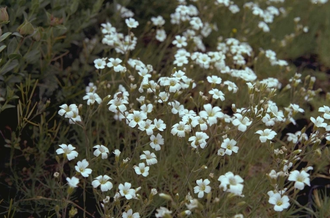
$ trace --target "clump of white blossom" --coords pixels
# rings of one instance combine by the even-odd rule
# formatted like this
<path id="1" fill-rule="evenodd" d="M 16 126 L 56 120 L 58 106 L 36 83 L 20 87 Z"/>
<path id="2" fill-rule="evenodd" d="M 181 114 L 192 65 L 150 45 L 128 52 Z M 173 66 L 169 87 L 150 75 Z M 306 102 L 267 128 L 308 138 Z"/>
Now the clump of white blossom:
<path id="1" fill-rule="evenodd" d="M 96 58 L 93 63 L 97 73 L 112 76 L 111 92 L 106 89 L 102 90 L 100 83 L 90 83 L 86 86 L 84 95 L 85 105 L 67 104 L 61 105 L 58 114 L 68 119 L 70 124 L 77 124 L 86 131 L 86 123 L 93 111 L 97 113 L 104 107 L 108 116 L 98 118 L 115 125 L 106 134 L 99 128 L 92 133 L 98 136 L 96 141 L 86 141 L 85 153 L 81 160 L 75 163 L 75 176 L 65 178 L 71 190 L 86 183 L 92 186 L 100 201 L 104 212 L 111 214 L 109 202 L 120 203 L 126 206 L 115 211 L 122 217 L 143 217 L 147 214 L 140 214 L 138 204 L 149 206 L 157 196 L 168 202 L 159 202 L 157 208 L 153 208 L 155 217 L 180 217 L 200 213 L 201 208 L 219 204 L 222 199 L 244 201 L 245 197 L 253 194 L 249 184 L 254 175 L 250 171 L 252 163 L 245 163 L 244 155 L 249 155 L 257 149 L 263 149 L 269 152 L 271 169 L 263 173 L 263 183 L 267 183 L 268 192 L 263 194 L 272 210 L 280 212 L 289 208 L 293 202 L 290 198 L 292 189 L 304 190 L 305 186 L 310 186 L 313 176 L 312 165 L 301 170 L 295 169 L 299 160 L 304 159 L 305 145 L 316 143 L 320 144 L 323 139 L 330 141 L 330 107 L 326 105 L 318 108 L 318 116 L 310 116 L 310 125 L 313 125 L 313 133 L 307 134 L 306 129 L 281 135 L 282 128 L 288 124 L 297 125 L 296 117 L 305 113 L 303 103 L 311 101 L 316 94 L 312 88 L 315 81 L 315 77 L 310 77 L 307 85 L 302 81 L 301 74 L 295 73 L 285 82 L 277 78 L 260 76 L 254 64 L 261 59 L 265 59 L 264 64 L 284 70 L 289 68 L 289 62 L 278 59 L 275 50 L 260 48 L 257 52 L 244 38 L 226 37 L 220 36 L 221 29 L 201 13 L 196 1 L 179 0 L 176 9 L 168 16 L 151 16 L 148 25 L 157 44 L 167 43 L 172 52 L 167 61 L 171 71 L 165 72 L 157 72 L 156 64 L 132 54 L 140 42 L 134 32 L 143 28 L 132 11 L 116 3 L 116 11 L 120 14 L 124 27 L 116 23 L 106 22 L 101 24 L 102 42 L 112 56 Z M 225 10 L 234 15 L 243 12 L 253 16 L 256 29 L 263 34 L 271 34 L 272 26 L 279 18 L 286 15 L 286 9 L 275 6 L 285 0 L 268 0 L 266 6 L 249 1 L 241 5 L 229 0 L 215 0 L 213 6 L 218 10 Z M 72 145 L 61 144 L 56 151 L 57 155 L 64 156 L 63 163 L 67 160 L 71 162 L 78 157 L 78 153 Z M 300 87 L 298 99 L 284 105 L 278 102 L 276 96 Z M 113 133 L 120 138 L 121 144 L 108 144 L 101 142 L 108 134 Z M 207 46 L 207 37 L 214 33 L 219 35 L 215 48 Z M 169 23 L 179 29 L 175 34 L 167 34 L 165 26 Z M 156 186 L 171 178 L 167 188 Z M 176 162 L 168 154 L 179 155 L 182 159 Z M 325 4 L 326 0 L 310 0 L 314 4 Z M 236 211 L 235 217 L 242 217 L 246 210 Z M 175 171 L 183 171 L 188 174 L 183 178 L 178 178 L 180 173 Z M 169 173 L 161 174 L 164 168 L 172 165 L 174 169 L 166 169 Z M 193 166 L 185 162 L 187 157 L 194 160 Z M 117 125 L 126 132 L 116 134 Z M 178 180 L 177 184 L 185 186 L 173 186 L 173 180 Z M 186 197 L 178 195 L 180 191 L 184 192 Z M 226 111 L 229 104 L 232 114 Z M 114 77 L 120 79 L 114 83 Z M 240 96 L 249 96 L 245 100 Z M 157 195 L 157 190 L 164 191 Z M 83 114 L 86 109 L 89 113 Z"/>

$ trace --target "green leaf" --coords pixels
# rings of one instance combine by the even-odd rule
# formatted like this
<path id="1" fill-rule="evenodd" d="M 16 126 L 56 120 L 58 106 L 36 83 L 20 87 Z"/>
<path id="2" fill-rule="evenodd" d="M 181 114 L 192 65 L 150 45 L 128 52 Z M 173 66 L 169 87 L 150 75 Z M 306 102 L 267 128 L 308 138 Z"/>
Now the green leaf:
<path id="1" fill-rule="evenodd" d="M 58 30 L 58 34 L 61 35 L 65 34 L 67 31 L 67 27 L 66 27 L 63 25 L 58 25 L 54 27 Z"/>
<path id="2" fill-rule="evenodd" d="M 1 42 L 7 38 L 8 36 L 12 34 L 11 32 L 7 32 L 3 34 L 2 34 L 0 38 L 0 42 Z"/>
<path id="3" fill-rule="evenodd" d="M 26 4 L 26 0 L 19 0 L 18 3 L 19 6 L 22 6 Z"/>
<path id="4" fill-rule="evenodd" d="M 0 25 L 4 25 L 9 23 L 11 21 L 0 21 Z"/>
<path id="5" fill-rule="evenodd" d="M 6 48 L 6 45 L 2 45 L 1 47 L 0 45 L 0 52 Z"/>
<path id="6" fill-rule="evenodd" d="M 16 32 L 12 33 L 12 35 L 14 35 L 18 37 L 23 38 L 23 37 L 20 33 Z"/>
<path id="7" fill-rule="evenodd" d="M 13 60 L 17 59 L 17 60 L 21 59 L 21 55 L 19 54 L 10 54 L 9 56 L 8 54 L 9 59 Z"/>
<path id="8" fill-rule="evenodd" d="M 70 8 L 71 14 L 73 14 L 77 11 L 79 4 L 79 0 L 74 0 L 71 5 Z"/>
<path id="9" fill-rule="evenodd" d="M 57 25 L 56 28 L 63 31 L 67 31 L 67 28 L 63 25 Z"/>
<path id="10" fill-rule="evenodd" d="M 92 16 L 96 15 L 99 11 L 102 6 L 104 0 L 97 0 L 96 3 L 94 3 L 92 11 Z"/>
<path id="11" fill-rule="evenodd" d="M 17 65 L 18 67 L 19 62 L 16 60 L 9 60 L 0 70 L 0 75 L 2 75 L 2 76 L 6 74 L 8 72 L 15 68 Z"/>
<path id="12" fill-rule="evenodd" d="M 7 47 L 7 53 L 10 54 L 14 53 L 17 47 L 18 47 L 18 43 L 16 38 L 12 38 L 9 42 L 9 43 Z"/>
<path id="13" fill-rule="evenodd" d="M 31 14 L 34 14 L 38 10 L 40 5 L 39 0 L 32 0 L 31 5 Z"/>
<path id="14" fill-rule="evenodd" d="M 24 59 L 29 63 L 33 63 L 39 59 L 40 55 L 40 51 L 37 49 L 35 49 L 29 52 L 24 55 Z"/>
<path id="15" fill-rule="evenodd" d="M 15 108 L 15 105 L 7 104 L 3 105 L 5 106 L 0 107 L 0 111 L 4 111 L 5 109 L 14 108 Z"/>

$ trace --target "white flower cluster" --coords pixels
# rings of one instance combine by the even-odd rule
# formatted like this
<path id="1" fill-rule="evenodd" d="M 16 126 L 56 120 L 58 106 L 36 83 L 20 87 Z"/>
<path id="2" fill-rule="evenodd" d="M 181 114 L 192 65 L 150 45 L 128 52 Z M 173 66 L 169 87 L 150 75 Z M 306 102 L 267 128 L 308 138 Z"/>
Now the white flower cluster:
<path id="1" fill-rule="evenodd" d="M 66 104 L 64 104 L 59 107 L 61 108 L 58 112 L 59 115 L 64 116 L 64 117 L 69 119 L 69 123 L 72 124 L 76 123 L 77 122 L 81 122 L 81 116 L 79 114 L 79 110 L 76 104 L 70 104 L 69 106 Z"/>
<path id="2" fill-rule="evenodd" d="M 248 2 L 244 4 L 245 9 L 246 8 L 249 8 L 252 12 L 253 15 L 257 16 L 263 20 L 259 22 L 258 27 L 264 32 L 269 32 L 270 30 L 269 26 L 267 25 L 273 23 L 274 19 L 276 16 L 280 16 L 280 13 L 285 13 L 284 9 L 282 8 L 280 11 L 277 7 L 273 6 L 269 6 L 264 10 L 258 6 L 259 5 L 253 2 Z"/>
<path id="3" fill-rule="evenodd" d="M 104 35 L 102 42 L 104 44 L 113 47 L 117 53 L 124 54 L 130 51 L 134 50 L 137 42 L 137 39 L 131 31 L 131 34 L 125 36 L 121 33 L 117 33 L 116 28 L 112 26 L 112 24 L 108 22 L 102 24 L 102 32 Z M 127 18 L 125 21 L 128 28 L 133 29 L 131 28 L 135 28 L 140 24 L 133 18 Z M 101 68 L 95 67 L 98 69 L 104 69 L 105 63 L 100 60 L 98 61 L 102 63 L 99 65 L 104 68 Z"/>
<path id="4" fill-rule="evenodd" d="M 234 38 L 225 38 L 219 37 L 216 49 L 206 48 L 203 41 L 213 30 L 217 30 L 216 25 L 205 22 L 199 15 L 198 8 L 181 0 L 171 17 L 171 23 L 175 25 L 185 25 L 184 32 L 175 33 L 172 39 L 166 40 L 167 36 L 164 29 L 165 19 L 161 16 L 151 17 L 152 28 L 156 30 L 156 39 L 160 42 L 168 41 L 174 51 L 173 57 L 167 57 L 173 69 L 169 72 L 155 72 L 154 67 L 138 57 L 131 58 L 129 52 L 135 49 L 137 39 L 131 31 L 140 25 L 133 17 L 134 13 L 122 6 L 117 5 L 117 9 L 125 20 L 126 25 L 130 34 L 126 36 L 117 32 L 115 27 L 108 22 L 101 24 L 103 36 L 102 43 L 111 47 L 118 53 L 118 57 L 100 58 L 94 60 L 94 67 L 100 71 L 105 70 L 121 74 L 123 84 L 115 83 L 116 87 L 114 94 L 103 99 L 96 93 L 97 87 L 91 82 L 86 88 L 84 99 L 91 109 L 95 103 L 100 104 L 107 99 L 107 107 L 114 119 L 138 135 L 137 146 L 138 153 L 123 159 L 120 167 L 124 166 L 125 170 L 130 170 L 136 174 L 139 181 L 153 181 L 154 177 L 153 172 L 162 160 L 161 152 L 169 150 L 165 142 L 172 140 L 177 140 L 197 154 L 210 149 L 216 157 L 224 161 L 238 156 L 246 144 L 243 138 L 249 134 L 257 146 L 269 146 L 278 166 L 267 173 L 274 190 L 268 191 L 269 203 L 274 205 L 274 211 L 282 211 L 290 207 L 289 197 L 286 193 L 294 188 L 301 190 L 310 185 L 309 167 L 298 171 L 294 165 L 301 157 L 302 150 L 294 147 L 299 143 L 305 144 L 319 142 L 324 138 L 330 142 L 330 107 L 324 105 L 317 110 L 323 115 L 309 118 L 315 127 L 309 137 L 303 130 L 287 134 L 284 140 L 294 148 L 283 146 L 279 148 L 277 142 L 280 134 L 278 126 L 283 126 L 289 123 L 296 125 L 294 115 L 305 112 L 299 104 L 291 103 L 284 108 L 271 99 L 283 88 L 281 82 L 276 78 L 271 77 L 259 79 L 252 61 L 258 61 L 260 55 L 256 57 L 253 49 L 248 43 Z M 112 183 L 114 176 L 104 171 L 91 179 L 93 188 L 106 193 L 119 184 L 113 197 L 114 201 L 122 198 L 127 200 L 143 198 L 137 193 L 141 187 L 134 189 L 129 181 Z M 90 163 L 107 160 L 110 152 L 107 146 L 99 144 L 94 146 L 93 157 L 89 162 L 85 159 L 78 161 L 75 167 L 77 177 L 66 178 L 70 188 L 79 186 L 79 176 L 86 178 L 97 170 L 88 168 Z M 270 32 L 269 26 L 277 16 L 285 12 L 270 4 L 284 2 L 284 0 L 268 0 L 267 9 L 261 9 L 256 3 L 248 2 L 243 5 L 261 20 L 258 26 L 265 32 Z M 244 178 L 229 171 L 219 177 L 220 189 L 233 195 L 243 197 Z M 193 180 L 196 184 L 193 189 L 198 198 L 211 197 L 212 179 L 204 179 L 197 176 L 191 170 L 191 176 L 195 176 Z M 82 122 L 77 104 L 65 105 L 60 106 L 59 114 L 69 119 L 70 124 Z M 70 162 L 77 157 L 78 153 L 72 145 L 61 144 L 56 151 L 58 155 L 62 154 Z M 261 50 L 260 54 L 269 60 L 270 65 L 282 67 L 289 65 L 286 61 L 278 59 L 275 52 L 271 50 Z M 237 108 L 235 104 L 231 104 L 232 114 L 226 113 L 224 108 L 234 97 L 240 100 L 241 94 L 250 96 L 249 106 Z M 199 202 L 188 193 L 185 204 L 187 208 L 181 215 L 191 215 L 193 209 L 199 207 Z M 230 0 L 215 0 L 216 7 L 226 7 L 233 13 L 238 13 L 241 9 Z M 301 75 L 296 73 L 282 90 L 295 88 L 302 83 Z M 301 88 L 302 100 L 309 101 L 316 95 L 311 89 Z M 164 207 L 156 209 L 155 217 L 166 217 L 174 212 Z M 127 207 L 122 213 L 122 217 L 140 217 L 140 214 Z M 280 188 L 277 179 L 280 176 L 289 182 Z M 121 151 L 117 149 L 113 152 L 116 162 L 120 160 Z M 172 197 L 161 192 L 159 196 L 173 202 Z M 110 195 L 103 200 L 104 205 L 109 202 Z M 157 195 L 156 189 L 152 189 L 150 196 Z M 316 80 L 312 76 L 310 85 Z"/>

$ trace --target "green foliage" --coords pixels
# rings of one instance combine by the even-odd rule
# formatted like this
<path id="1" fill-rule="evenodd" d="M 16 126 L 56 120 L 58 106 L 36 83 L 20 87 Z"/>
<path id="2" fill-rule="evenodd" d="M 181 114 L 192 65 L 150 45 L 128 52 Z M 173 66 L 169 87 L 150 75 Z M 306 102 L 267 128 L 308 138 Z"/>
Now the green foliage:
<path id="1" fill-rule="evenodd" d="M 0 40 L 0 48 L 1 52 L 0 65 L 0 80 L 3 85 L 0 90 L 3 103 L 1 105 L 2 110 L 13 106 L 14 100 L 17 96 L 17 90 L 16 85 L 25 80 L 28 76 L 39 80 L 39 98 L 45 101 L 52 96 L 59 86 L 59 78 L 69 75 L 64 69 L 68 67 L 68 63 L 62 62 L 70 52 L 74 55 L 73 59 L 77 59 L 77 51 L 71 49 L 73 43 L 81 46 L 81 42 L 85 37 L 82 30 L 95 24 L 98 13 L 101 8 L 102 1 L 97 1 L 92 8 L 90 4 L 75 1 L 71 4 L 67 4 L 67 1 L 55 1 L 47 0 L 43 1 L 35 0 L 32 1 L 0 1 L 0 5 L 7 6 L 2 8 L 3 12 L 9 14 L 8 22 L 1 25 L 2 33 Z M 88 75 L 89 71 L 80 72 L 81 76 Z M 54 101 L 64 98 L 59 96 Z M 77 91 L 73 90 L 73 93 Z"/>
<path id="2" fill-rule="evenodd" d="M 315 189 L 308 205 L 302 205 L 296 199 L 301 195 L 286 176 L 271 177 L 271 169 L 281 173 L 287 166 L 292 171 L 301 169 L 300 165 L 313 166 L 314 170 L 310 175 L 311 180 L 318 178 L 328 178 L 329 151 L 326 128 L 316 128 L 309 120 L 320 115 L 317 109 L 329 103 L 328 76 L 319 71 L 329 66 L 330 4 L 312 5 L 309 0 L 287 1 L 282 4 L 286 15 L 275 17 L 273 22 L 269 24 L 270 32 L 264 32 L 257 26 L 260 19 L 252 13 L 250 8 L 244 6 L 248 1 L 234 1 L 240 9 L 240 13 L 233 13 L 223 5 L 217 5 L 212 0 L 201 0 L 188 3 L 195 5 L 203 22 L 210 24 L 211 34 L 201 40 L 205 46 L 205 51 L 191 38 L 185 48 L 188 53 L 216 51 L 219 43 L 225 44 L 228 38 L 233 38 L 252 47 L 250 54 L 243 57 L 245 65 L 238 65 L 232 54 L 226 56 L 226 66 L 239 71 L 248 66 L 258 76 L 256 81 L 249 81 L 222 72 L 212 64 L 208 69 L 193 61 L 183 66 L 173 64 L 178 49 L 173 44 L 174 37 L 192 28 L 188 20 L 176 25 L 170 23 L 172 13 L 177 9 L 177 1 L 142 1 L 34 0 L 0 1 L 0 116 L 11 110 L 18 121 L 6 122 L 0 129 L 7 155 L 4 165 L 2 186 L 8 189 L 8 196 L 1 198 L 0 205 L 8 211 L 4 215 L 11 218 L 26 213 L 41 217 L 120 217 L 130 209 L 144 217 L 153 217 L 159 207 L 168 207 L 173 212 L 163 217 L 185 217 L 188 205 L 194 200 L 196 207 L 191 209 L 192 217 L 233 217 L 239 213 L 247 217 L 295 217 L 299 212 L 317 217 L 329 217 L 327 194 Z M 178 101 L 187 109 L 199 113 L 208 104 L 221 108 L 229 121 L 222 118 L 205 130 L 198 126 L 182 137 L 174 136 L 171 130 L 183 117 L 171 113 L 172 107 L 160 98 L 161 91 L 169 93 L 168 102 Z M 164 141 L 160 151 L 154 151 L 150 146 L 150 135 L 136 127 L 129 127 L 128 113 L 139 110 L 142 104 L 152 104 L 154 108 L 148 115 L 149 119 L 163 119 L 167 129 L 153 132 L 162 134 Z M 316 135 L 298 143 L 290 142 L 285 131 L 292 120 L 284 120 L 271 127 L 266 127 L 262 118 L 269 113 L 270 101 L 274 102 L 287 118 L 308 120 L 301 132 Z M 174 92 L 158 84 L 154 90 L 151 83 L 142 84 L 145 78 L 141 76 L 139 70 L 129 65 L 129 59 L 137 59 L 151 66 L 149 81 L 172 76 L 179 70 L 184 71 L 187 78 L 191 78 L 187 89 Z M 103 37 L 101 24 L 110 22 L 117 32 L 129 37 L 127 45 L 137 36 L 136 48 L 120 54 L 117 43 L 109 47 L 101 42 Z M 219 186 L 218 177 L 230 171 L 244 179 L 244 197 L 229 193 Z M 279 213 L 268 203 L 270 190 L 282 191 L 290 197 L 290 207 Z M 150 166 L 149 176 L 136 175 L 134 168 L 143 161 L 139 156 L 147 150 L 156 153 L 158 164 Z M 124 87 L 128 92 L 127 114 L 110 112 L 108 102 L 124 92 L 119 86 Z M 316 54 L 321 65 L 317 70 L 296 68 L 290 61 L 306 55 Z M 116 72 L 113 68 L 95 69 L 93 60 L 104 57 L 121 59 L 126 72 Z M 103 102 L 88 105 L 82 100 L 87 82 L 93 82 Z M 76 103 L 81 121 L 59 116 L 59 105 Z M 236 140 L 239 150 L 236 154 L 221 156 L 219 151 L 225 138 Z M 119 184 L 130 182 L 138 195 L 131 201 L 116 195 L 119 191 Z M 91 183 L 100 175 L 110 175 L 113 188 L 105 193 Z M 239 131 L 232 123 L 234 113 L 239 113 L 253 121 L 246 131 Z M 120 10 L 125 7 L 133 11 L 139 25 L 138 29 L 128 28 Z M 209 179 L 212 190 L 199 199 L 194 191 L 198 179 Z M 206 148 L 192 147 L 190 139 L 198 132 L 205 132 L 209 136 Z M 60 144 L 72 144 L 79 154 L 77 158 L 69 161 L 67 155 L 57 153 Z M 76 163 L 84 159 L 88 160 L 92 173 L 87 179 L 75 169 Z M 273 129 L 278 135 L 272 140 L 262 143 L 256 130 Z M 274 65 L 267 55 L 268 48 L 275 51 L 278 59 L 289 60 L 289 66 Z M 105 145 L 111 152 L 106 159 L 94 155 L 95 145 Z M 165 27 L 154 27 L 149 18 L 162 15 L 166 22 Z M 216 87 L 223 91 L 226 100 L 216 99 L 208 92 Z M 223 81 L 234 81 L 239 89 L 237 93 L 226 89 Z M 157 30 L 163 28 L 168 35 L 162 43 L 155 39 Z M 216 75 L 222 77 L 222 85 L 210 84 L 206 77 Z M 282 86 L 269 87 L 270 82 L 262 83 L 263 79 L 276 78 Z M 304 114 L 290 111 L 289 103 L 298 105 L 304 109 Z M 69 187 L 67 178 L 79 177 L 78 187 Z M 255 1 L 262 8 L 268 7 L 266 1 Z M 146 98 L 140 102 L 135 100 L 142 96 Z M 113 115 L 125 117 L 121 121 Z M 113 154 L 117 149 L 121 155 Z M 157 189 L 158 194 L 153 193 L 153 188 Z"/>

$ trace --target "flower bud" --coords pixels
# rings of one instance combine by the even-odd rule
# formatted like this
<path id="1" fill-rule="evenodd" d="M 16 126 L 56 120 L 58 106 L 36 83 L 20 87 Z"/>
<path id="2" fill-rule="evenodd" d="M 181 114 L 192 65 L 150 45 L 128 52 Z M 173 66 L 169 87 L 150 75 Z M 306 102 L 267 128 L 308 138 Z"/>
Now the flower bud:
<path id="1" fill-rule="evenodd" d="M 29 21 L 25 20 L 17 29 L 18 32 L 22 35 L 29 35 L 31 34 L 35 32 L 33 31 L 35 31 L 33 26 Z"/>
<path id="2" fill-rule="evenodd" d="M 36 30 L 35 34 L 33 34 L 32 38 L 36 41 L 40 41 L 41 37 L 42 37 L 42 33 L 43 29 L 40 27 L 39 26 Z"/>
<path id="3" fill-rule="evenodd" d="M 56 172 L 52 175 L 56 178 L 58 178 L 60 174 L 58 173 L 60 172 Z"/>
<path id="4" fill-rule="evenodd" d="M 6 7 L 1 7 L 0 10 L 0 23 L 8 23 L 9 19 L 8 13 L 7 12 Z"/>
<path id="5" fill-rule="evenodd" d="M 180 217 L 190 216 L 191 215 L 191 211 L 190 210 L 186 210 L 182 212 L 179 214 L 179 218 Z"/>
<path id="6" fill-rule="evenodd" d="M 59 213 L 60 209 L 59 205 L 56 205 L 55 208 L 55 212 L 58 213 Z"/>
<path id="7" fill-rule="evenodd" d="M 70 218 L 73 217 L 78 213 L 77 208 L 71 207 L 70 211 L 69 212 L 69 216 Z"/>
<path id="8" fill-rule="evenodd" d="M 171 200 L 172 202 L 172 197 L 171 196 L 164 193 L 159 193 L 159 196 L 164 199 L 169 200 Z"/>
<path id="9" fill-rule="evenodd" d="M 316 156 L 321 157 L 322 155 L 322 153 L 320 149 L 317 149 L 313 152 L 315 152 Z"/>
<path id="10" fill-rule="evenodd" d="M 242 201 L 238 203 L 237 206 L 242 206 L 246 205 L 246 202 L 244 201 Z"/>
<path id="11" fill-rule="evenodd" d="M 70 195 L 73 193 L 74 189 L 74 188 L 69 186 L 67 190 L 67 194 Z"/>

